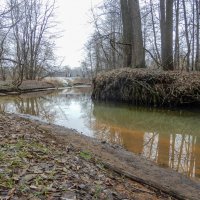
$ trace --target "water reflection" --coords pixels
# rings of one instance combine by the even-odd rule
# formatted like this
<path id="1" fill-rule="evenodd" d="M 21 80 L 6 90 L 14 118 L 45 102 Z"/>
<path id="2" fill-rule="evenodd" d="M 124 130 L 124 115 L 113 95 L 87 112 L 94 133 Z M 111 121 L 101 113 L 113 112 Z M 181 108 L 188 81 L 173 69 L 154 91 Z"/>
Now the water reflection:
<path id="1" fill-rule="evenodd" d="M 158 148 L 159 134 L 155 133 L 147 133 L 147 131 L 144 135 L 144 139 L 143 143 L 144 142 L 142 155 L 153 160 L 157 162 L 158 154 Z"/>
<path id="2" fill-rule="evenodd" d="M 54 122 L 55 120 L 55 111 L 51 109 L 51 102 L 48 101 L 48 98 L 43 97 L 44 94 L 48 96 L 49 92 L 43 93 L 39 92 L 37 93 L 31 94 L 18 96 L 14 97 L 14 98 L 10 96 L 11 97 L 6 97 L 0 98 L 0 111 L 3 112 L 10 112 L 17 113 L 26 114 L 34 116 L 40 116 L 42 120 L 43 119 L 46 120 L 49 122 Z"/>
<path id="3" fill-rule="evenodd" d="M 140 154 L 145 157 L 158 163 L 163 166 L 168 166 L 190 177 L 200 177 L 200 127 L 199 120 L 200 114 L 196 113 L 160 110 L 149 110 L 147 109 L 124 106 L 117 107 L 110 104 L 107 105 L 99 104 L 94 105 L 94 115 L 98 123 L 111 134 L 105 136 L 100 131 L 96 132 L 98 138 L 110 141 L 115 141 L 124 146 L 130 151 Z"/>
<path id="4" fill-rule="evenodd" d="M 199 121 L 200 117 L 199 113 L 189 112 L 161 110 L 138 108 L 125 105 L 103 104 L 97 103 L 93 104 L 90 98 L 90 89 L 86 88 L 77 88 L 72 90 L 68 89 L 57 92 L 47 92 L 27 94 L 14 97 L 0 97 L 0 110 L 3 112 L 10 112 L 26 114 L 33 116 L 39 119 L 71 128 L 76 129 L 86 135 L 110 142 L 122 145 L 128 150 L 143 156 L 158 163 L 163 166 L 168 166 L 190 177 L 200 177 L 200 125 Z"/>
<path id="5" fill-rule="evenodd" d="M 177 134 L 175 135 L 171 135 L 170 140 L 170 147 L 169 162 L 169 166 L 183 173 L 187 173 L 187 175 L 191 177 L 195 177 L 195 163 L 197 158 L 198 160 L 198 154 L 196 157 L 195 152 L 196 141 L 197 137 L 196 136 L 186 135 Z"/>

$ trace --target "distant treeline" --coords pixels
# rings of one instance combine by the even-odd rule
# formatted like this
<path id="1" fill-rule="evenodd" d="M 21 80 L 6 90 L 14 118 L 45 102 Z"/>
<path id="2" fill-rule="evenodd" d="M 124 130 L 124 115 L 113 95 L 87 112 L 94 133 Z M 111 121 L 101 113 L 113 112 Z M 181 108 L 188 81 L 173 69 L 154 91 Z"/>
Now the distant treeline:
<path id="1" fill-rule="evenodd" d="M 7 78 L 12 79 L 14 85 L 19 86 L 24 79 L 28 80 L 32 80 L 46 76 L 50 74 L 54 71 L 56 63 L 55 61 L 54 48 L 55 46 L 54 41 L 56 37 L 55 28 L 56 24 L 54 20 L 55 0 L 47 1 L 49 0 L 1 0 L 0 5 L 0 75 L 2 80 L 6 80 Z"/>

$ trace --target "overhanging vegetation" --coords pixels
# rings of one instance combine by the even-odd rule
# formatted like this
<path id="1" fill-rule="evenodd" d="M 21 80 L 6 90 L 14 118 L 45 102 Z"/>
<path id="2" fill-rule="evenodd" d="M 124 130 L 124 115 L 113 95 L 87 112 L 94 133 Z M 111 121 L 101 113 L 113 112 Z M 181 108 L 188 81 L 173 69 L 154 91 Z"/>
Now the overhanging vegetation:
<path id="1" fill-rule="evenodd" d="M 200 104 L 200 73 L 174 72 L 176 71 L 170 72 L 172 71 L 166 72 L 158 70 L 137 69 L 123 68 L 104 73 L 100 73 L 93 81 L 93 90 L 92 97 L 94 100 L 115 101 L 119 101 L 131 103 L 136 105 L 155 106 L 176 106 Z"/>

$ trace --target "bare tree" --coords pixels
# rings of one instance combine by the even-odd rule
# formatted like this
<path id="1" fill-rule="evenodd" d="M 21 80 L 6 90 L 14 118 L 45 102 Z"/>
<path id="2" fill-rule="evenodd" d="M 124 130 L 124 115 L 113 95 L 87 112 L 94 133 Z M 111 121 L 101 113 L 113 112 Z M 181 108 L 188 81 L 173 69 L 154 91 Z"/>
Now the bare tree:
<path id="1" fill-rule="evenodd" d="M 199 55 L 200 57 L 199 35 L 200 5 L 199 0 L 136 0 L 118 0 L 113 2 L 113 0 L 104 0 L 101 10 L 94 9 L 93 15 L 95 27 L 94 37 L 90 41 L 90 47 L 92 47 L 90 59 L 92 60 L 94 70 L 97 66 L 98 71 L 122 67 L 144 67 L 144 57 L 146 66 L 154 69 L 162 67 L 163 70 L 200 70 Z M 113 13 L 117 14 L 115 18 L 115 23 L 112 23 Z M 145 57 L 144 54 L 144 46 L 145 48 Z"/>
<path id="2" fill-rule="evenodd" d="M 18 86 L 25 79 L 32 80 L 38 78 L 43 75 L 42 73 L 50 67 L 53 62 L 52 62 L 55 58 L 53 54 L 54 42 L 53 44 L 51 29 L 54 25 L 52 18 L 54 13 L 55 5 L 55 0 L 49 1 L 33 0 L 29 1 L 23 0 L 7 0 L 7 7 L 11 10 L 10 12 L 9 19 L 11 23 L 11 30 L 9 35 L 9 39 L 13 48 L 12 52 L 10 52 L 10 56 L 15 62 L 14 70 L 15 72 L 15 80 L 13 83 Z"/>

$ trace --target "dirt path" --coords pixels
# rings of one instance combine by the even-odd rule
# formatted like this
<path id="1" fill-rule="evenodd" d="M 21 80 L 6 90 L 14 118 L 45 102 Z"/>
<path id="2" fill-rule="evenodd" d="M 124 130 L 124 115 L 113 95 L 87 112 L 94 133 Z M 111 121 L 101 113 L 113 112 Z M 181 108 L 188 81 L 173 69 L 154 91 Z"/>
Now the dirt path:
<path id="1" fill-rule="evenodd" d="M 111 146 L 79 134 L 75 131 L 58 126 L 45 124 L 40 122 L 31 121 L 12 115 L 0 115 L 0 195 L 0 199 L 102 199 L 153 199 L 199 199 L 200 193 L 200 184 L 185 177 L 169 169 L 161 169 L 153 163 L 126 151 L 117 146 Z"/>

